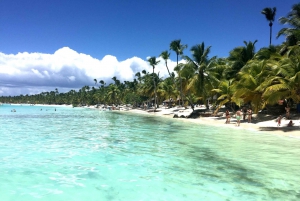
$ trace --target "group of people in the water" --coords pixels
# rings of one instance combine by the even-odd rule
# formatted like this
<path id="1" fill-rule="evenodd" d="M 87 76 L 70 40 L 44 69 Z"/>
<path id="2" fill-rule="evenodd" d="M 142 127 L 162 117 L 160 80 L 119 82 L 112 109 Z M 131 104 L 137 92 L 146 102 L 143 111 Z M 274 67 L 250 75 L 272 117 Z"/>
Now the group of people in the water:
<path id="1" fill-rule="evenodd" d="M 42 111 L 42 108 L 39 110 Z M 45 110 L 48 111 L 48 109 Z M 55 110 L 56 112 L 56 107 Z"/>
<path id="2" fill-rule="evenodd" d="M 11 112 L 16 112 L 16 110 L 14 109 L 12 109 Z M 53 111 L 56 111 L 56 107 L 55 110 Z M 42 111 L 42 109 L 39 110 Z M 45 110 L 48 111 L 48 109 Z"/>

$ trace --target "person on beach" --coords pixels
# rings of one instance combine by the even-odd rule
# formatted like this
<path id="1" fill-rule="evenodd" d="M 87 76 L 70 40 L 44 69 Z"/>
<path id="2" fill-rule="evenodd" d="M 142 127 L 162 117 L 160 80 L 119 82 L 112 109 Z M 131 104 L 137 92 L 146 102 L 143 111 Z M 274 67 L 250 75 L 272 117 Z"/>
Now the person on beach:
<path id="1" fill-rule="evenodd" d="M 245 121 L 247 113 L 247 108 L 245 107 L 244 106 L 242 110 L 243 114 L 243 121 Z"/>
<path id="2" fill-rule="evenodd" d="M 250 107 L 247 111 L 248 119 L 248 123 L 251 123 L 252 117 L 252 111 Z"/>
<path id="3" fill-rule="evenodd" d="M 226 123 L 225 121 L 226 124 L 230 123 L 230 114 L 228 110 L 227 109 L 225 114 L 226 116 Z"/>
<path id="4" fill-rule="evenodd" d="M 238 126 L 240 126 L 241 115 L 241 111 L 239 109 L 236 113 L 237 125 Z"/>
<path id="5" fill-rule="evenodd" d="M 286 108 L 285 106 L 286 114 L 286 118 L 289 119 L 290 117 L 290 107 L 288 105 Z"/>
<path id="6" fill-rule="evenodd" d="M 287 126 L 290 127 L 292 127 L 294 124 L 292 120 L 291 119 Z"/>
<path id="7" fill-rule="evenodd" d="M 282 116 L 280 115 L 277 120 L 277 126 L 281 126 L 281 122 Z"/>

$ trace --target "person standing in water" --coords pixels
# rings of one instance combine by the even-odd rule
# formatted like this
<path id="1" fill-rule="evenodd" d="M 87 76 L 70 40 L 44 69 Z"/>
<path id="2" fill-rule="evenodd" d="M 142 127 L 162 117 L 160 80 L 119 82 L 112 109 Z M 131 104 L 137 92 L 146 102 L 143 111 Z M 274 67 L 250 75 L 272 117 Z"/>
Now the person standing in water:
<path id="1" fill-rule="evenodd" d="M 248 123 L 251 123 L 252 117 L 252 111 L 250 107 L 247 111 L 248 117 Z"/>
<path id="2" fill-rule="evenodd" d="M 285 107 L 286 113 L 286 118 L 289 119 L 290 119 L 290 108 L 287 104 L 287 107 Z"/>
<path id="3" fill-rule="evenodd" d="M 230 115 L 229 110 L 226 110 L 226 114 L 225 112 L 226 118 L 226 123 L 225 121 L 226 124 L 230 123 Z"/>
<path id="4" fill-rule="evenodd" d="M 236 113 L 237 125 L 238 126 L 240 126 L 241 115 L 241 111 L 239 109 Z"/>
<path id="5" fill-rule="evenodd" d="M 277 126 L 281 126 L 281 122 L 282 116 L 280 115 L 277 120 Z"/>
<path id="6" fill-rule="evenodd" d="M 247 120 L 246 119 L 247 112 L 247 108 L 245 107 L 244 106 L 242 110 L 243 114 L 243 121 Z"/>

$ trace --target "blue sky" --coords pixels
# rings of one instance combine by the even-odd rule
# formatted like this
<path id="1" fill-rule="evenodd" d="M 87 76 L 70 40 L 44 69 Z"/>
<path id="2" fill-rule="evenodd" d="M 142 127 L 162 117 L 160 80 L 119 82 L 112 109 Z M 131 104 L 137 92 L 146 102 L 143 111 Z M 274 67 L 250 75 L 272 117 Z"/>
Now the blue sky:
<path id="1" fill-rule="evenodd" d="M 243 41 L 258 41 L 256 46 L 257 50 L 268 45 L 269 41 L 269 28 L 268 23 L 261 11 L 264 7 L 277 7 L 277 13 L 273 28 L 273 44 L 281 44 L 284 38 L 275 39 L 276 33 L 285 26 L 278 24 L 278 18 L 287 15 L 293 4 L 299 3 L 295 0 L 254 0 L 250 1 L 232 0 L 191 0 L 187 1 L 179 0 L 111 0 L 102 1 L 98 0 L 53 0 L 49 1 L 35 0 L 26 1 L 22 0 L 0 0 L 0 51 L 5 58 L 2 58 L 2 63 L 6 61 L 8 56 L 19 56 L 14 63 L 15 71 L 0 70 L 0 96 L 15 93 L 37 93 L 50 87 L 59 87 L 69 89 L 73 85 L 66 85 L 56 82 L 49 86 L 37 80 L 36 87 L 34 82 L 18 85 L 10 83 L 10 79 L 23 80 L 21 72 L 17 77 L 13 72 L 23 69 L 25 64 L 20 64 L 20 68 L 16 63 L 20 62 L 20 57 L 26 60 L 26 55 L 38 54 L 41 59 L 46 55 L 53 55 L 59 50 L 66 47 L 63 52 L 68 56 L 74 54 L 72 58 L 76 60 L 76 56 L 84 55 L 100 62 L 108 56 L 115 57 L 113 62 L 119 63 L 134 58 L 139 60 L 128 64 L 131 71 L 131 76 L 147 64 L 137 67 L 142 60 L 146 61 L 148 56 L 158 56 L 163 51 L 169 49 L 169 45 L 172 40 L 181 39 L 182 43 L 188 45 L 188 49 L 183 53 L 189 56 L 189 48 L 204 41 L 206 46 L 212 46 L 210 56 L 227 57 L 234 47 L 243 46 Z M 44 66 L 42 70 L 39 70 L 41 64 L 29 63 L 25 66 L 32 65 L 28 69 L 33 75 L 42 77 L 46 75 L 50 75 L 52 71 Z M 110 67 L 108 60 L 106 67 L 101 67 L 103 72 L 110 68 L 114 68 L 116 74 L 123 77 L 117 70 L 121 67 Z M 94 72 L 95 78 L 108 80 L 110 75 L 102 76 L 101 72 Z M 10 85 L 15 89 L 24 87 L 28 91 L 11 90 Z M 84 78 L 73 87 L 78 88 L 80 84 L 85 84 Z M 171 64 L 175 59 L 175 54 L 171 53 Z M 78 80 L 74 73 L 69 71 L 68 77 L 74 76 Z M 0 68 L 10 68 L 10 62 Z M 33 79 L 28 73 L 23 73 L 27 75 L 26 79 Z M 57 73 L 67 65 L 63 63 Z M 86 79 L 90 79 L 90 75 L 85 74 Z M 85 85 L 89 85 L 93 82 L 87 81 Z M 28 90 L 34 86 L 37 90 Z M 46 65 L 53 65 L 50 60 Z"/>

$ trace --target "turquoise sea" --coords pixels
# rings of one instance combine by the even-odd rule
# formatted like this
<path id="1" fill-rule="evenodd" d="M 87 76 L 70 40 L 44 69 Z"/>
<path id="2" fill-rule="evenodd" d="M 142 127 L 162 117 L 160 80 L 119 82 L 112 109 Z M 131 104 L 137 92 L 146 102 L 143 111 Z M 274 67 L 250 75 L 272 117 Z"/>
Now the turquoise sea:
<path id="1" fill-rule="evenodd" d="M 279 136 L 267 133 L 247 130 L 208 126 L 185 122 L 179 120 L 143 115 L 94 110 L 81 108 L 57 107 L 45 106 L 31 106 L 1 105 L 0 113 L 0 201 L 26 201 L 30 200 L 51 201 L 120 201 L 150 200 L 157 201 L 186 201 L 219 201 L 276 200 L 280 201 L 293 200 L 300 200 L 300 139 Z M 10 112 L 13 108 L 17 112 Z"/>

